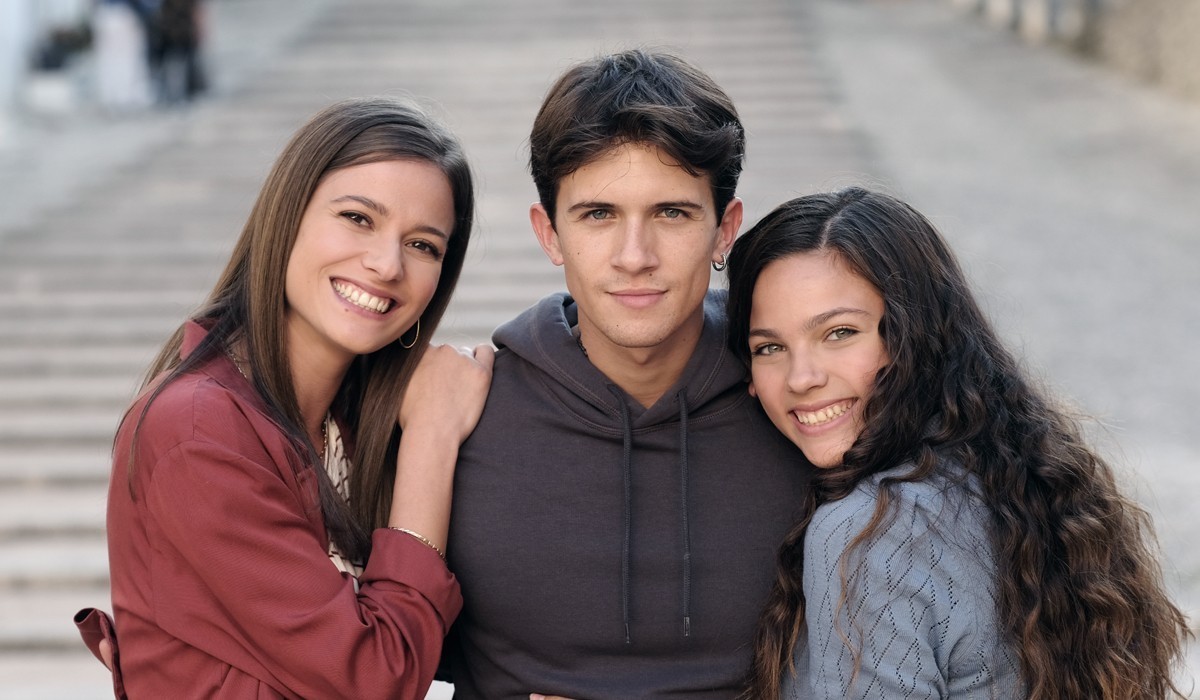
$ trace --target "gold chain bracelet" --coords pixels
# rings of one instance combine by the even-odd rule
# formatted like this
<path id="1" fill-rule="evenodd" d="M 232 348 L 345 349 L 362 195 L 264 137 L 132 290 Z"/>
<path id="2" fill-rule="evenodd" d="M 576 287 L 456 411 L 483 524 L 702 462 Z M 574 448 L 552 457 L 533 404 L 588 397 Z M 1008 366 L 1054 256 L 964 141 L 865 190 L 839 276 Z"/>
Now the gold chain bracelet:
<path id="1" fill-rule="evenodd" d="M 446 559 L 444 552 L 439 547 L 426 537 L 414 531 L 405 528 L 397 527 L 389 527 L 389 529 L 395 530 L 406 534 L 417 540 L 435 551 L 443 561 Z"/>

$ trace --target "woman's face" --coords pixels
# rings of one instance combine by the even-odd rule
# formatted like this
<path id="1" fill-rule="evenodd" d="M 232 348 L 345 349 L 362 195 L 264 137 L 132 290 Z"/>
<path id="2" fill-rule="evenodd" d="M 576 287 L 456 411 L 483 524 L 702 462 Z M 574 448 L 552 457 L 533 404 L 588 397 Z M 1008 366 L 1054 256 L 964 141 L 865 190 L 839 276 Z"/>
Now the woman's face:
<path id="1" fill-rule="evenodd" d="M 757 396 L 774 425 L 796 444 L 815 466 L 825 468 L 839 465 L 846 450 L 853 444 L 862 429 L 862 408 L 878 370 L 890 362 L 878 329 L 885 305 L 879 292 L 832 253 L 823 251 L 791 255 L 769 263 L 759 275 L 753 292 L 749 337 L 752 377 L 750 392 Z"/>
<path id="2" fill-rule="evenodd" d="M 351 166 L 325 174 L 306 207 L 288 263 L 285 282 L 289 353 L 294 372 L 330 372 L 345 368 L 355 355 L 373 352 L 398 339 L 420 316 L 435 292 L 455 219 L 452 190 L 446 177 L 433 163 L 416 160 L 393 160 Z"/>

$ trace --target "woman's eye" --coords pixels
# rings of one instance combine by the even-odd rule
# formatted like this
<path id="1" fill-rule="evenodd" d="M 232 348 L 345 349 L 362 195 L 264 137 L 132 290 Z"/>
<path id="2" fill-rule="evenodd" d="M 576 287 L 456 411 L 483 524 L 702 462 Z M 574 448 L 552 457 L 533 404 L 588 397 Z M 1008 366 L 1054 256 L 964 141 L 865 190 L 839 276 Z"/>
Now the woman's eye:
<path id="1" fill-rule="evenodd" d="M 774 354 L 783 350 L 781 345 L 773 343 L 765 343 L 752 348 L 751 353 L 754 356 L 765 356 Z"/>
<path id="2" fill-rule="evenodd" d="M 409 243 L 409 246 L 418 250 L 430 256 L 435 260 L 441 260 L 443 254 L 440 248 L 433 244 L 423 240 L 417 240 Z"/>
<path id="3" fill-rule="evenodd" d="M 359 225 L 368 225 L 372 222 L 367 216 L 361 213 L 353 211 L 341 212 L 341 216 Z"/>
<path id="4" fill-rule="evenodd" d="M 853 336 L 858 332 L 854 329 L 845 327 L 840 327 L 832 330 L 828 337 L 833 340 L 843 340 Z"/>

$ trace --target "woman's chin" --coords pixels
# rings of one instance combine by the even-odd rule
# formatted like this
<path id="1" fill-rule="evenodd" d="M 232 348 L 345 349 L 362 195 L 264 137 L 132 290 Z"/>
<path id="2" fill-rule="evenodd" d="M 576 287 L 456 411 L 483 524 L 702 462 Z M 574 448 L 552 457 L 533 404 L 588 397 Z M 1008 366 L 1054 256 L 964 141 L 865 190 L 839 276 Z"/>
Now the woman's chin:
<path id="1" fill-rule="evenodd" d="M 842 465 L 845 452 L 845 448 L 840 446 L 827 446 L 821 447 L 809 445 L 806 450 L 806 445 L 798 445 L 807 460 L 815 467 L 819 469 L 830 469 L 838 467 Z"/>

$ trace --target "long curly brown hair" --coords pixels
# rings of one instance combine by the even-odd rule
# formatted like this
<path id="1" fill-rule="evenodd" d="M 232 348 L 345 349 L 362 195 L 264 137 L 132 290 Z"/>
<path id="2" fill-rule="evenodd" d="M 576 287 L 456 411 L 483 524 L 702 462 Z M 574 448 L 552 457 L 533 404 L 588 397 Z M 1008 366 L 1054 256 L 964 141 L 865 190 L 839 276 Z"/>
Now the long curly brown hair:
<path id="1" fill-rule="evenodd" d="M 729 260 L 730 349 L 748 363 L 751 298 L 758 275 L 771 261 L 809 251 L 832 251 L 879 291 L 886 307 L 879 327 L 891 362 L 879 372 L 864 408 L 864 430 L 836 468 L 819 471 L 806 518 L 790 531 L 780 549 L 777 580 L 760 622 L 747 698 L 777 698 L 806 614 L 802 585 L 804 536 L 815 505 L 844 498 L 862 480 L 906 461 L 916 465 L 910 479 L 928 478 L 941 460 L 955 461 L 977 477 L 991 515 L 989 536 L 997 563 L 998 620 L 1017 652 L 1029 697 L 1037 700 L 1157 698 L 1181 694 L 1170 676 L 1189 634 L 1186 618 L 1165 594 L 1148 514 L 1118 490 L 1112 467 L 1084 440 L 1080 422 L 1033 382 L 1003 345 L 978 305 L 950 249 L 929 221 L 907 204 L 887 195 L 854 188 L 799 198 L 779 206 L 737 241 Z M 890 514 L 885 482 L 873 519 L 850 547 L 865 543 Z"/>

